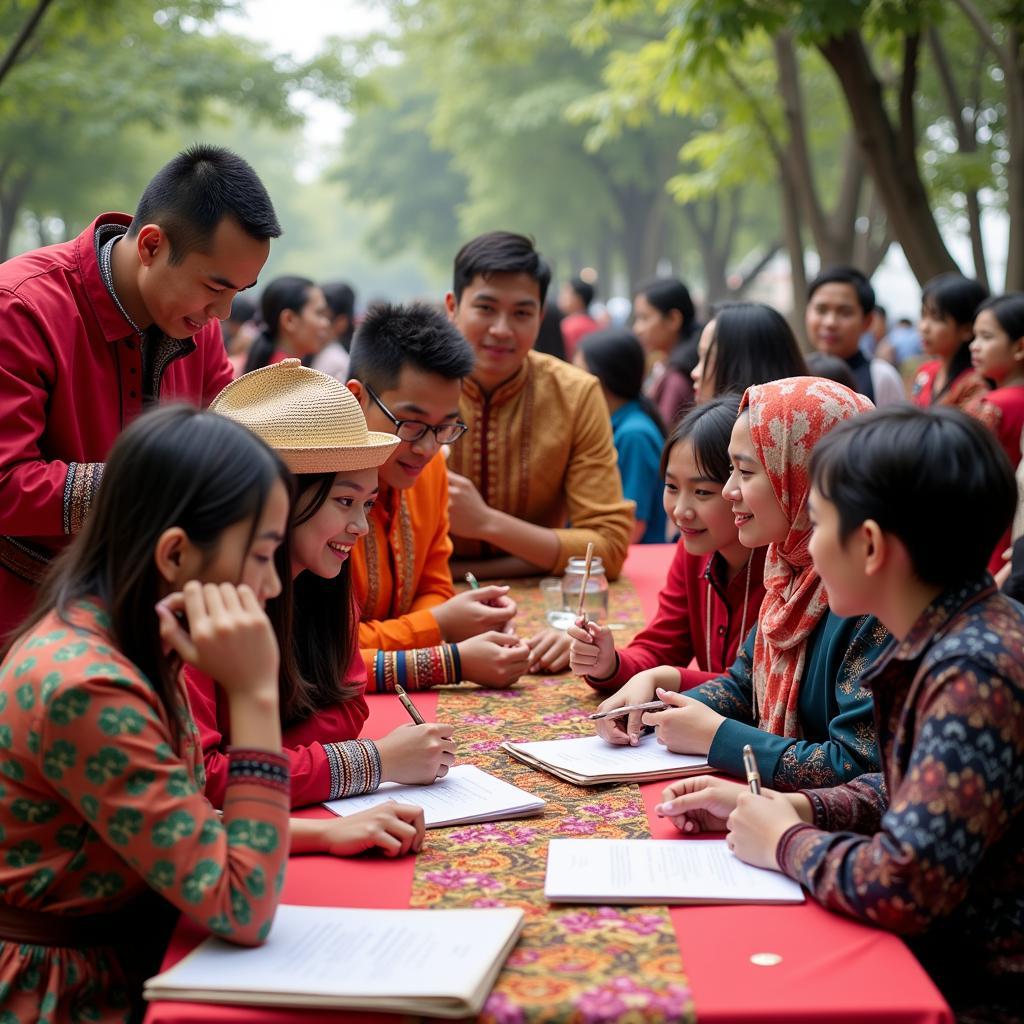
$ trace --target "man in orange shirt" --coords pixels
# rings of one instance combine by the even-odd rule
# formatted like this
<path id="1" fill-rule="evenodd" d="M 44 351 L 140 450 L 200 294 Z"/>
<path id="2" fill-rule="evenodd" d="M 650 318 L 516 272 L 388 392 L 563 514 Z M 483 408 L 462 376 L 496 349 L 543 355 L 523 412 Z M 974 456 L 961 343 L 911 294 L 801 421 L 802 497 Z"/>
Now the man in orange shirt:
<path id="1" fill-rule="evenodd" d="M 473 350 L 441 313 L 425 305 L 396 306 L 379 304 L 369 310 L 352 343 L 349 388 L 360 400 L 369 429 L 396 433 L 403 440 L 379 472 L 380 494 L 369 518 L 370 533 L 352 552 L 353 581 L 361 612 L 359 643 L 367 667 L 370 692 L 391 692 L 396 682 L 411 690 L 469 680 L 488 686 L 507 687 L 528 668 L 529 648 L 509 631 L 516 609 L 506 587 L 489 586 L 455 595 L 449 567 L 452 544 L 448 535 L 448 483 L 442 445 L 455 443 L 467 427 L 458 419 L 462 382 L 474 365 Z"/>

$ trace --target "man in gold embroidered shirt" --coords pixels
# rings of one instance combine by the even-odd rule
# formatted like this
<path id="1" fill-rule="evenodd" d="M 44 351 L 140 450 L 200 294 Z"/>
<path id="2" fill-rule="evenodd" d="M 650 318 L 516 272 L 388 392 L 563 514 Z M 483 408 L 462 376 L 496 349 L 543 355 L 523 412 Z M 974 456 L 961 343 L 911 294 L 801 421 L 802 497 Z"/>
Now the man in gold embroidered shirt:
<path id="1" fill-rule="evenodd" d="M 452 449 L 449 464 L 450 529 L 454 540 L 453 576 L 469 570 L 481 578 L 501 578 L 562 571 L 569 557 L 583 555 L 591 541 L 610 578 L 617 578 L 625 557 L 633 521 L 632 504 L 623 498 L 609 418 L 597 379 L 553 357 L 531 351 L 539 330 L 551 270 L 527 237 L 507 232 L 491 232 L 466 243 L 455 258 L 453 288 L 445 298 L 449 317 L 473 347 L 477 361 L 461 392 L 460 413 L 470 429 L 462 444 Z M 568 664 L 568 642 L 562 631 L 546 630 L 531 639 L 533 670 L 559 671 Z"/>

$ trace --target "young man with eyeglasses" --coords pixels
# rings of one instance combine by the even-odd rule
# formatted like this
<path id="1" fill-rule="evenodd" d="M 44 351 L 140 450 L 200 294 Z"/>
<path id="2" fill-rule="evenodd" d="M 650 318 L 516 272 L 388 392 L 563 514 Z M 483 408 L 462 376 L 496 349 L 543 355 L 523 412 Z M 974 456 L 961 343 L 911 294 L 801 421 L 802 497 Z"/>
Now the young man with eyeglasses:
<path id="1" fill-rule="evenodd" d="M 380 494 L 369 518 L 370 533 L 352 552 L 354 589 L 361 608 L 359 642 L 367 667 L 370 692 L 389 692 L 398 683 L 411 690 L 468 680 L 492 687 L 507 687 L 527 669 L 530 650 L 510 630 L 516 609 L 506 587 L 488 586 L 455 595 L 448 563 L 453 548 L 448 533 L 448 485 L 443 446 L 457 443 L 467 427 L 458 417 L 462 382 L 474 365 L 472 348 L 441 313 L 425 305 L 377 305 L 369 309 L 352 342 L 349 389 L 359 398 L 369 429 L 396 433 L 403 440 L 379 472 Z"/>

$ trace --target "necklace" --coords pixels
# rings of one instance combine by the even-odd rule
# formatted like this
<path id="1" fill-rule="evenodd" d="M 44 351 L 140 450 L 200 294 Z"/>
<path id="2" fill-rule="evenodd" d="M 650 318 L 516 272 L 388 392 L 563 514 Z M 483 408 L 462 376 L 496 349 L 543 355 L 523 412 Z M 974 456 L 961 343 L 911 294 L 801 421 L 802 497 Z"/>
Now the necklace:
<path id="1" fill-rule="evenodd" d="M 708 583 L 706 601 L 706 612 L 705 631 L 707 670 L 711 672 L 711 617 L 712 587 L 710 579 L 711 566 L 710 561 L 706 573 Z M 744 642 L 746 634 L 747 615 L 752 568 L 753 552 L 751 552 L 746 565 L 746 575 L 744 596 L 741 619 L 740 644 Z"/>
<path id="2" fill-rule="evenodd" d="M 112 269 L 112 249 L 121 236 L 117 235 L 102 245 L 99 254 L 99 269 L 105 286 L 118 309 L 135 333 L 142 337 L 144 332 L 129 315 L 114 289 Z"/>

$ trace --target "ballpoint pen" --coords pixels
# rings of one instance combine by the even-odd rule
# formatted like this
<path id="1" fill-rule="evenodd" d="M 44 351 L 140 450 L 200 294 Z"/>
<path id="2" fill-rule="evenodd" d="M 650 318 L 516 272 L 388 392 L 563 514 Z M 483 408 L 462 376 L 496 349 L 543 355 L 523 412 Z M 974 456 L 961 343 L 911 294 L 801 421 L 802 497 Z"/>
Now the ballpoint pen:
<path id="1" fill-rule="evenodd" d="M 395 688 L 395 692 L 403 706 L 409 714 L 416 725 L 424 725 L 425 721 L 407 694 L 403 687 L 396 684 Z"/>
<path id="2" fill-rule="evenodd" d="M 628 714 L 635 711 L 662 711 L 670 706 L 664 702 L 659 700 L 654 700 L 649 702 L 624 706 L 610 710 L 593 713 L 588 716 L 588 720 L 599 720 L 618 717 Z"/>
<path id="3" fill-rule="evenodd" d="M 756 759 L 751 746 L 747 743 L 743 748 L 742 752 L 744 767 L 747 779 L 751 792 L 755 795 L 761 795 L 761 779 Z"/>

